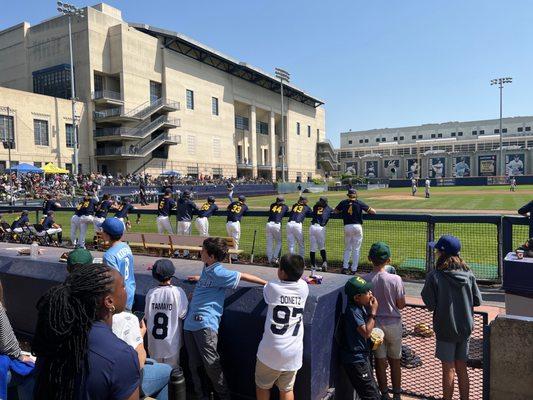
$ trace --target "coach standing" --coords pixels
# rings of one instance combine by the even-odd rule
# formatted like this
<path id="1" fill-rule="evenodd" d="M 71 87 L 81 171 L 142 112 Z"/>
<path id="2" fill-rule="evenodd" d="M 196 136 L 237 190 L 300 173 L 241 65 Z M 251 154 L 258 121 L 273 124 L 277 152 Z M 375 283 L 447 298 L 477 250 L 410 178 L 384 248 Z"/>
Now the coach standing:
<path id="1" fill-rule="evenodd" d="M 343 259 L 343 265 L 342 274 L 350 274 L 349 265 L 350 258 L 353 256 L 351 274 L 355 274 L 357 270 L 361 247 L 363 238 L 362 219 L 362 215 L 363 211 L 369 214 L 376 214 L 375 210 L 370 207 L 363 202 L 357 199 L 357 194 L 355 189 L 350 189 L 347 194 L 348 199 L 341 201 L 334 210 L 334 213 L 340 213 L 342 217 L 344 225 L 345 243 L 345 247 Z"/>
<path id="2" fill-rule="evenodd" d="M 245 203 L 246 199 L 244 195 L 240 195 L 237 201 L 230 203 L 227 209 L 228 213 L 227 218 L 226 228 L 227 234 L 233 238 L 235 243 L 234 249 L 238 251 L 241 232 L 240 222 L 244 214 L 248 211 L 248 207 Z M 236 261 L 238 258 L 237 254 L 232 254 L 232 260 Z"/>
<path id="3" fill-rule="evenodd" d="M 318 270 L 327 271 L 328 266 L 327 263 L 327 257 L 325 248 L 326 236 L 326 226 L 333 210 L 328 204 L 328 199 L 325 197 L 320 197 L 318 201 L 313 208 L 311 225 L 309 229 L 310 245 L 310 252 L 311 270 Z M 317 249 L 320 250 L 320 254 L 322 259 L 322 265 L 321 269 L 317 268 L 316 263 L 316 253 Z"/>
<path id="4" fill-rule="evenodd" d="M 158 233 L 161 234 L 165 232 L 173 234 L 172 226 L 170 221 L 170 217 L 172 210 L 176 208 L 176 203 L 172 197 L 172 190 L 168 187 L 164 192 L 164 196 L 159 200 L 158 205 L 158 210 L 156 222 L 157 226 Z"/>
<path id="5" fill-rule="evenodd" d="M 215 214 L 218 210 L 218 206 L 215 203 L 215 196 L 208 196 L 207 202 L 203 204 L 200 208 L 197 213 L 198 215 L 195 221 L 196 228 L 201 236 L 208 237 L 209 235 L 209 223 L 208 218 Z"/>
<path id="6" fill-rule="evenodd" d="M 298 244 L 299 250 L 299 254 L 303 259 L 305 252 L 305 246 L 302 225 L 303 227 L 303 222 L 307 216 L 312 216 L 312 209 L 307 205 L 308 199 L 302 196 L 299 199 L 297 203 L 293 205 L 289 216 L 289 220 L 286 227 L 287 239 L 289 253 L 294 254 L 296 242 Z"/>
<path id="7" fill-rule="evenodd" d="M 275 202 L 270 205 L 268 219 L 265 230 L 266 234 L 266 243 L 267 247 L 266 252 L 269 263 L 277 263 L 281 251 L 282 243 L 281 223 L 282 219 L 288 211 L 288 206 L 284 204 L 285 200 L 283 196 L 278 196 Z"/>
<path id="8" fill-rule="evenodd" d="M 191 199 L 191 191 L 185 190 L 182 196 L 178 199 L 177 206 L 177 231 L 178 235 L 191 235 L 192 222 L 193 214 L 198 212 L 198 208 L 195 203 Z M 186 257 L 190 254 L 186 249 L 183 253 L 183 256 Z M 175 254 L 179 256 L 179 250 Z"/>
<path id="9" fill-rule="evenodd" d="M 533 237 L 533 200 L 522 206 L 518 211 L 518 213 L 526 217 L 529 217 L 529 239 Z M 529 212 L 529 216 L 528 215 Z"/>

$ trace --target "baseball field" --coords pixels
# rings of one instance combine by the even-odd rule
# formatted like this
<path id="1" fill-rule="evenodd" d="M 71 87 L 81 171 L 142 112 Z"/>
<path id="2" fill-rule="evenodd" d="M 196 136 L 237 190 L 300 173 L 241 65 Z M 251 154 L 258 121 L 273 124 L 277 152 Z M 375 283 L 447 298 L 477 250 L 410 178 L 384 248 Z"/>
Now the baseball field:
<path id="1" fill-rule="evenodd" d="M 431 189 L 431 197 L 425 200 L 423 189 L 418 191 L 417 196 L 411 196 L 411 188 L 378 189 L 359 191 L 359 198 L 381 213 L 413 213 L 450 215 L 459 214 L 515 214 L 518 208 L 533 198 L 533 186 L 519 186 L 516 192 L 510 192 L 507 186 L 482 187 L 437 187 Z M 427 235 L 427 224 L 422 222 L 386 221 L 370 220 L 364 223 L 364 236 L 360 262 L 363 268 L 369 267 L 366 257 L 370 245 L 375 241 L 382 240 L 388 243 L 392 250 L 392 263 L 404 274 L 418 276 L 424 272 Z M 498 259 L 497 230 L 495 224 L 482 223 L 440 223 L 435 226 L 435 237 L 448 232 L 457 236 L 463 241 L 463 256 L 471 266 L 479 278 L 491 280 L 497 278 Z M 241 224 L 242 233 L 240 246 L 245 252 L 245 260 L 254 250 L 255 263 L 265 262 L 265 226 L 266 218 L 245 216 Z M 341 267 L 344 244 L 342 221 L 338 219 L 330 220 L 327 229 L 327 239 L 326 246 L 329 264 L 333 271 Z M 129 218 L 132 222 L 132 232 L 156 232 L 155 215 L 143 215 L 139 224 L 135 224 L 136 215 Z M 318 194 L 306 193 L 311 207 L 320 196 L 328 196 L 330 206 L 335 207 L 339 201 L 346 198 L 346 193 L 343 191 Z M 227 236 L 225 229 L 225 216 L 215 216 L 210 219 L 210 235 Z M 269 204 L 273 201 L 273 197 L 253 197 L 246 200 L 252 210 L 267 210 Z M 71 212 L 57 212 L 57 222 L 63 226 L 65 240 L 69 238 Z M 527 227 L 517 225 L 515 237 L 518 244 L 527 238 Z M 310 220 L 307 218 L 304 228 L 307 255 L 309 250 L 308 229 Z M 284 195 L 289 206 L 298 199 L 298 193 Z M 228 203 L 228 199 L 217 199 L 217 203 L 222 210 Z M 93 230 L 90 226 L 87 237 L 89 243 L 93 236 Z M 4 214 L 6 221 L 11 222 L 16 216 Z M 286 250 L 285 233 L 283 239 L 283 251 Z M 255 246 L 252 245 L 255 232 Z M 145 208 L 155 208 L 154 204 Z M 193 227 L 193 235 L 197 233 Z"/>

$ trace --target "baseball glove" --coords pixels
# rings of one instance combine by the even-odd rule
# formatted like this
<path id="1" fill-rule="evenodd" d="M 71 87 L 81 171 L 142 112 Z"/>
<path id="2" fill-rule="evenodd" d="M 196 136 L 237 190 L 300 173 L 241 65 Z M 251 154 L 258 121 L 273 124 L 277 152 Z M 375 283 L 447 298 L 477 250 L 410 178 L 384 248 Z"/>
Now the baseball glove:
<path id="1" fill-rule="evenodd" d="M 423 323 L 420 323 L 415 326 L 414 330 L 414 334 L 417 336 L 424 337 L 432 337 L 434 334 L 433 330 L 427 324 Z"/>

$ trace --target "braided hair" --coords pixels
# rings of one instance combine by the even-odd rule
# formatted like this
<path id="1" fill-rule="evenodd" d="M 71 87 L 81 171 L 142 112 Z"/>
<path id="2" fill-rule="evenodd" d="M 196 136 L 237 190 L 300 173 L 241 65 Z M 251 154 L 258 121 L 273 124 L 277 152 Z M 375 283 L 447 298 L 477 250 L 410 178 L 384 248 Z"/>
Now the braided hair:
<path id="1" fill-rule="evenodd" d="M 35 394 L 37 399 L 45 399 L 68 400 L 77 398 L 81 382 L 79 377 L 84 375 L 88 367 L 86 359 L 89 333 L 93 323 L 97 320 L 103 297 L 113 291 L 114 279 L 111 268 L 102 264 L 89 264 L 80 266 L 67 276 L 65 282 L 50 289 L 37 303 L 38 317 L 35 336 L 32 346 L 32 353 L 38 357 L 40 368 L 36 380 Z"/>

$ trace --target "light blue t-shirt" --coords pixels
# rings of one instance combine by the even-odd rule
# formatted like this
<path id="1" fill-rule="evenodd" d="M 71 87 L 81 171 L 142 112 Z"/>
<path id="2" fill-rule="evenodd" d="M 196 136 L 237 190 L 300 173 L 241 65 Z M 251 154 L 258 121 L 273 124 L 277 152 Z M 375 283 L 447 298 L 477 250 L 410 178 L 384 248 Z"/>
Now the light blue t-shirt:
<path id="1" fill-rule="evenodd" d="M 127 296 L 127 301 L 126 308 L 131 311 L 132 309 L 136 287 L 134 271 L 134 264 L 132 252 L 128 244 L 123 242 L 120 242 L 109 248 L 104 254 L 103 259 L 104 263 L 120 272 L 124 279 Z"/>
<path id="2" fill-rule="evenodd" d="M 192 299 L 189 305 L 189 310 L 184 325 L 184 329 L 190 331 L 196 331 L 207 328 L 218 332 L 219 325 L 223 310 L 225 295 L 225 290 L 229 288 L 237 288 L 241 276 L 240 272 L 225 269 L 219 262 L 203 268 L 200 278 L 195 287 Z"/>

